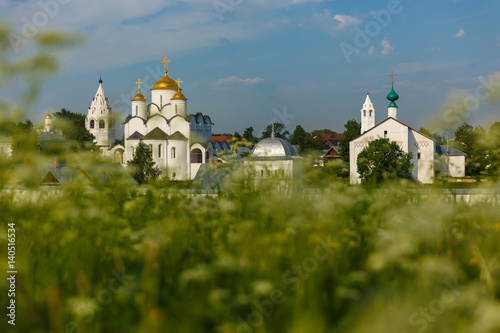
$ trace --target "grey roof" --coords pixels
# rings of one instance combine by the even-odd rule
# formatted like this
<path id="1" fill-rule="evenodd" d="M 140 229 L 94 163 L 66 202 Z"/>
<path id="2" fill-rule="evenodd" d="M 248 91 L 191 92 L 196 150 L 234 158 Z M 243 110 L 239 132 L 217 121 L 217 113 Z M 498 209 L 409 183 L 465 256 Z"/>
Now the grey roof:
<path id="1" fill-rule="evenodd" d="M 192 186 L 193 189 L 199 189 L 214 192 L 218 191 L 223 190 L 225 183 L 229 181 L 230 175 L 240 166 L 235 163 L 207 163 L 201 165 L 193 181 Z"/>
<path id="2" fill-rule="evenodd" d="M 286 157 L 297 156 L 295 149 L 286 141 L 282 139 L 278 138 L 267 138 L 258 142 L 253 152 L 254 157 L 260 158 L 267 157 Z"/>
<path id="3" fill-rule="evenodd" d="M 463 152 L 457 149 L 452 147 L 448 147 L 448 154 L 447 151 L 447 146 L 445 145 L 436 145 L 436 152 L 438 155 L 457 156 L 465 156 L 467 155 Z"/>
<path id="4" fill-rule="evenodd" d="M 128 140 L 140 140 L 144 138 L 144 136 L 140 133 L 136 131 L 137 132 L 135 132 L 126 139 Z"/>
<path id="5" fill-rule="evenodd" d="M 164 140 L 168 139 L 169 136 L 163 131 L 159 128 L 157 127 L 145 135 L 143 139 L 146 140 Z"/>

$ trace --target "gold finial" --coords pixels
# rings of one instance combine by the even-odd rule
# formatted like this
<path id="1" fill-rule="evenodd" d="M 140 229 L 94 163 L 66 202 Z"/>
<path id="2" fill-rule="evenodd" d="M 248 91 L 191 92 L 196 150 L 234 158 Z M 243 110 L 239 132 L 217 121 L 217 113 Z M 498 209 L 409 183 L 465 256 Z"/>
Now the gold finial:
<path id="1" fill-rule="evenodd" d="M 392 70 L 391 74 L 388 75 L 391 77 L 392 83 L 393 85 L 394 81 L 394 78 L 396 75 Z"/>
<path id="2" fill-rule="evenodd" d="M 136 83 L 138 86 L 138 90 L 139 94 L 141 90 L 141 87 L 140 89 L 141 85 L 143 82 L 139 79 Z"/>
<path id="3" fill-rule="evenodd" d="M 177 83 L 178 87 L 178 92 L 180 92 L 181 88 L 180 89 L 180 84 L 184 82 L 182 81 L 179 77 L 177 81 L 174 81 Z"/>
<path id="4" fill-rule="evenodd" d="M 172 60 L 170 59 L 166 56 L 160 61 L 162 62 L 165 69 L 165 76 L 166 74 L 168 69 L 169 63 Z"/>

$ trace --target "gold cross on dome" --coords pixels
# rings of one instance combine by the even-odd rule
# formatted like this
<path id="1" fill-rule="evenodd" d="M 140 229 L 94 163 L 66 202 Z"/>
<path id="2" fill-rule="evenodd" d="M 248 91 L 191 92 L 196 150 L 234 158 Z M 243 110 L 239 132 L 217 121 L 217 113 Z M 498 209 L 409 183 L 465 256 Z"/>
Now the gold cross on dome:
<path id="1" fill-rule="evenodd" d="M 166 56 L 160 61 L 162 62 L 165 69 L 165 71 L 167 71 L 169 64 L 169 62 L 172 60 L 170 59 Z"/>
<path id="2" fill-rule="evenodd" d="M 177 83 L 178 87 L 178 92 L 180 92 L 181 87 L 180 89 L 180 84 L 184 82 L 182 81 L 179 77 L 177 81 L 174 81 Z"/>
<path id="3" fill-rule="evenodd" d="M 138 86 L 138 91 L 140 94 L 141 85 L 143 82 L 139 79 L 136 83 Z"/>
<path id="4" fill-rule="evenodd" d="M 391 74 L 388 75 L 390 76 L 392 80 L 392 85 L 394 82 L 394 78 L 396 75 L 392 70 Z"/>

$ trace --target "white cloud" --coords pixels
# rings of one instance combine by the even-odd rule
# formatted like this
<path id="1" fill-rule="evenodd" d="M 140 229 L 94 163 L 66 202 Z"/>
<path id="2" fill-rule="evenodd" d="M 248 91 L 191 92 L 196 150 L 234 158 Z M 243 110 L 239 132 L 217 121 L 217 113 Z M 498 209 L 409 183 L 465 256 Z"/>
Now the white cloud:
<path id="1" fill-rule="evenodd" d="M 380 56 L 385 56 L 389 55 L 393 50 L 394 52 L 394 48 L 392 47 L 387 39 L 388 38 L 384 38 L 381 43 L 383 48 L 380 54 L 382 55 Z"/>
<path id="2" fill-rule="evenodd" d="M 460 38 L 464 36 L 465 34 L 465 32 L 461 27 L 459 31 L 457 34 L 453 34 L 453 37 L 458 38 Z"/>
<path id="3" fill-rule="evenodd" d="M 371 46 L 370 47 L 367 54 L 369 55 L 367 56 L 371 56 L 374 55 L 375 51 L 375 47 L 373 45 Z"/>
<path id="4" fill-rule="evenodd" d="M 265 80 L 259 77 L 253 78 L 242 79 L 235 75 L 230 77 L 218 80 L 213 83 L 214 86 L 223 86 L 236 85 L 240 85 L 251 86 L 263 83 Z"/>
<path id="5" fill-rule="evenodd" d="M 339 22 L 338 28 L 343 29 L 352 26 L 358 25 L 362 23 L 362 20 L 359 19 L 353 16 L 338 14 L 334 15 L 332 19 Z"/>

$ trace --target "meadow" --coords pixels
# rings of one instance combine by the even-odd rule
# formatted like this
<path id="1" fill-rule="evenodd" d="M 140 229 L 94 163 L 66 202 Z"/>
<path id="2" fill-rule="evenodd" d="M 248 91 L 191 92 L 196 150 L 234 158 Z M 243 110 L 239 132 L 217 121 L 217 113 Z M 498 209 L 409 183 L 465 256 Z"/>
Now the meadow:
<path id="1" fill-rule="evenodd" d="M 163 186 L 135 186 L 119 178 L 104 187 L 91 187 L 77 182 L 56 188 L 35 188 L 25 191 L 2 191 L 0 195 L 1 224 L 0 229 L 1 267 L 7 267 L 7 223 L 16 223 L 16 326 L 9 325 L 4 313 L 0 326 L 1 332 L 222 332 L 407 332 L 500 332 L 499 254 L 500 250 L 500 209 L 497 195 L 482 196 L 470 204 L 440 189 L 421 191 L 404 182 L 376 190 L 334 182 L 308 190 L 285 193 L 273 189 L 272 181 L 267 188 L 247 189 L 243 179 L 233 179 L 227 191 L 218 195 L 200 195 Z M 0 286 L 1 299 L 6 299 L 9 286 L 5 278 Z M 498 190 L 496 185 L 489 188 L 493 194 Z"/>

